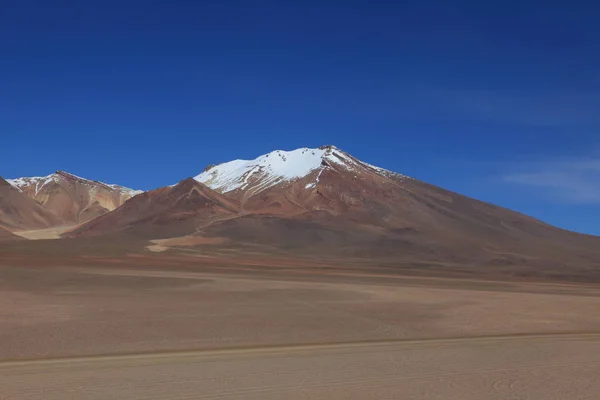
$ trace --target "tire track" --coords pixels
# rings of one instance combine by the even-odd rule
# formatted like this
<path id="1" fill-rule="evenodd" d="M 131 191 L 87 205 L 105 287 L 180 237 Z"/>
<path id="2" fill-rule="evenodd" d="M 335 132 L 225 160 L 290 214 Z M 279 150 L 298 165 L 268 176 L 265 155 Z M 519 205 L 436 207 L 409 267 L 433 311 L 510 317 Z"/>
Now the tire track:
<path id="1" fill-rule="evenodd" d="M 172 351 L 163 351 L 132 353 L 104 354 L 84 356 L 7 360 L 0 360 L 0 368 L 8 368 L 20 366 L 25 366 L 59 364 L 68 364 L 80 362 L 103 362 L 107 361 L 168 359 L 173 357 L 218 356 L 234 356 L 243 355 L 270 354 L 324 350 L 341 350 L 364 347 L 366 351 L 395 344 L 411 346 L 418 345 L 448 345 L 466 343 L 473 345 L 491 343 L 501 341 L 522 341 L 527 340 L 539 342 L 541 340 L 600 340 L 600 332 L 580 332 L 578 333 L 551 333 L 517 334 L 459 337 L 422 339 L 409 339 L 403 338 L 340 342 L 314 343 L 305 343 L 278 345 L 195 349 Z"/>
<path id="2" fill-rule="evenodd" d="M 6 361 L 0 363 L 0 399 L 22 400 L 75 398 L 90 400 L 109 398 L 126 398 L 134 400 L 191 399 L 217 400 L 222 399 L 273 400 L 277 399 L 304 400 L 328 399 L 363 400 L 389 398 L 442 398 L 450 400 L 497 400 L 511 398 L 544 398 L 550 400 L 569 398 L 585 399 L 600 390 L 600 382 L 596 379 L 600 371 L 600 332 L 512 335 L 436 339 L 373 341 L 199 350 L 137 354 L 104 355 L 53 359 Z"/>

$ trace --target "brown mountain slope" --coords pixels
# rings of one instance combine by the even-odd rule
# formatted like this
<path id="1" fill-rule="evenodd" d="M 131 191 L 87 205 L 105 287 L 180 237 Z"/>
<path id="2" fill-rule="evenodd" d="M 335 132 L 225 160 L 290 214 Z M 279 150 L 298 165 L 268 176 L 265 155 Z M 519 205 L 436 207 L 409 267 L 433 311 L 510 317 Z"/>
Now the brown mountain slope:
<path id="1" fill-rule="evenodd" d="M 473 199 L 367 164 L 332 146 L 315 149 L 301 149 L 291 152 L 274 152 L 250 161 L 239 160 L 210 168 L 196 178 L 214 189 L 201 185 L 202 194 L 200 202 L 178 200 L 196 186 L 192 180 L 184 181 L 186 189 L 165 188 L 139 196 L 115 211 L 85 225 L 69 235 L 98 235 L 125 231 L 148 238 L 161 238 L 188 235 L 227 238 L 229 245 L 259 245 L 266 251 L 284 251 L 305 255 L 349 256 L 389 262 L 417 261 L 422 262 L 447 262 L 497 266 L 512 265 L 557 266 L 575 265 L 589 267 L 600 265 L 600 238 L 573 233 L 550 226 L 531 217 Z M 208 212 L 205 204 L 222 204 L 235 200 L 236 206 L 212 206 Z M 146 209 L 152 204 L 157 205 L 150 212 Z"/>
<path id="2" fill-rule="evenodd" d="M 312 254 L 367 257 L 374 260 L 378 259 L 470 263 L 498 265 L 600 265 L 600 239 L 555 228 L 527 216 L 435 188 L 418 181 L 405 182 L 401 187 L 390 188 L 385 200 L 357 194 L 353 196 L 341 190 L 343 185 L 327 185 L 323 178 L 324 188 L 319 191 L 320 202 L 307 202 L 309 209 L 302 212 L 282 213 L 279 207 L 276 213 L 260 214 L 256 213 L 218 222 L 201 230 L 203 235 L 230 238 L 233 242 L 261 244 L 278 249 L 292 250 L 301 253 L 309 249 Z M 291 199 L 296 206 L 299 196 L 278 194 L 285 199 Z M 276 197 L 276 193 L 264 193 L 272 201 Z"/>
<path id="3" fill-rule="evenodd" d="M 58 219 L 52 214 L 34 200 L 30 198 L 9 184 L 7 181 L 0 177 L 0 227 L 10 231 L 14 231 L 46 228 L 58 224 Z"/>
<path id="4" fill-rule="evenodd" d="M 240 218 L 216 223 L 203 229 L 205 235 L 230 237 L 239 242 L 261 243 L 279 248 L 305 250 L 323 254 L 330 253 L 378 258 L 473 262 L 497 265 L 532 264 L 564 264 L 600 265 L 600 238 L 575 233 L 556 228 L 528 216 L 476 200 L 367 164 L 332 146 L 318 149 L 300 149 L 294 152 L 274 152 L 242 165 L 239 161 L 211 168 L 196 178 L 241 201 L 246 215 Z M 297 161 L 314 164 L 306 175 L 289 180 L 279 178 L 290 169 L 298 170 L 297 165 L 288 165 Z"/>
<path id="5" fill-rule="evenodd" d="M 24 239 L 19 236 L 16 235 L 1 227 L 0 228 L 0 241 L 4 241 L 15 240 Z"/>
<path id="6" fill-rule="evenodd" d="M 134 235 L 147 238 L 163 238 L 187 235 L 196 232 L 198 228 L 213 221 L 237 215 L 240 211 L 238 203 L 208 188 L 204 185 L 190 178 L 171 187 L 167 187 L 143 193 L 131 199 L 115 210 L 89 222 L 64 235 L 68 237 L 76 237 L 95 236 L 109 234 L 123 234 Z"/>
<path id="7" fill-rule="evenodd" d="M 130 198 L 139 192 L 134 190 L 115 185 L 110 185 L 82 178 L 63 171 L 58 171 L 54 174 L 44 177 L 20 178 L 8 181 L 15 187 L 39 203 L 47 210 L 56 215 L 61 225 L 73 225 L 93 219 L 117 208 Z"/>

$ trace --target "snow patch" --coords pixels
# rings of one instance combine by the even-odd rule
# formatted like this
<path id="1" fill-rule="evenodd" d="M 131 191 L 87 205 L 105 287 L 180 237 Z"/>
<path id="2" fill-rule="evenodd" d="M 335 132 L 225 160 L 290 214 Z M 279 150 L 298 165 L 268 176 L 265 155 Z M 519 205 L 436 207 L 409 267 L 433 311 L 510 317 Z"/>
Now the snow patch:
<path id="1" fill-rule="evenodd" d="M 131 195 L 132 197 L 143 192 L 140 190 L 136 190 L 112 184 L 105 184 L 101 182 L 92 181 L 66 172 L 56 173 L 42 177 L 26 177 L 11 179 L 7 179 L 7 182 L 22 192 L 32 187 L 34 188 L 34 192 L 36 196 L 46 185 L 52 183 L 52 182 L 59 183 L 61 178 L 64 178 L 68 176 L 78 179 L 83 184 L 94 187 L 98 185 L 103 185 L 122 193 Z"/>
<path id="2" fill-rule="evenodd" d="M 362 163 L 365 165 L 373 169 L 379 173 L 387 177 L 392 177 L 408 179 L 412 179 L 411 177 L 391 171 L 380 167 L 375 166 L 371 164 L 366 163 Z"/>
<path id="3" fill-rule="evenodd" d="M 302 178 L 320 167 L 324 156 L 327 150 L 323 149 L 316 149 L 302 148 L 291 151 L 284 151 L 278 150 L 259 157 L 254 160 L 236 160 L 219 165 L 195 177 L 196 180 L 216 190 L 227 192 L 244 188 L 254 180 L 261 179 L 257 192 L 283 181 L 291 181 Z"/>
<path id="4" fill-rule="evenodd" d="M 283 182 L 289 182 L 306 177 L 314 171 L 319 170 L 315 180 L 306 184 L 306 189 L 316 186 L 323 170 L 332 167 L 337 169 L 341 168 L 356 174 L 368 168 L 385 176 L 403 176 L 362 162 L 333 146 L 326 146 L 318 148 L 302 148 L 290 151 L 277 150 L 259 157 L 253 160 L 236 160 L 224 163 L 213 167 L 196 176 L 194 179 L 217 191 L 224 193 L 251 188 L 250 196 Z"/>
<path id="5" fill-rule="evenodd" d="M 142 190 L 138 190 L 132 189 L 118 185 L 112 184 L 107 184 L 107 186 L 117 191 L 121 192 L 125 194 L 129 194 L 132 198 L 133 196 L 140 194 L 145 192 Z"/>
<path id="6" fill-rule="evenodd" d="M 36 196 L 42 188 L 48 184 L 53 182 L 57 182 L 59 178 L 55 173 L 51 175 L 42 177 L 27 177 L 12 179 L 8 179 L 7 182 L 19 190 L 23 192 L 27 188 L 33 186 L 35 191 Z"/>

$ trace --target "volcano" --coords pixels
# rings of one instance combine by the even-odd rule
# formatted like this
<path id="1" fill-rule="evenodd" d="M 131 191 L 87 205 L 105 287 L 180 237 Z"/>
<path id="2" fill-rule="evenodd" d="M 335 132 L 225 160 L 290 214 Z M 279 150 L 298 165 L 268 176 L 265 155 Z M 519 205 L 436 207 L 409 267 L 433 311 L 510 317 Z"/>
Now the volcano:
<path id="1" fill-rule="evenodd" d="M 289 151 L 275 151 L 251 160 L 236 160 L 207 168 L 193 179 L 187 179 L 176 185 L 135 196 L 119 208 L 81 226 L 66 236 L 92 236 L 126 232 L 148 238 L 164 238 L 190 235 L 227 239 L 228 243 L 258 245 L 264 248 L 296 254 L 339 255 L 394 261 L 477 263 L 483 265 L 562 265 L 574 262 L 588 263 L 600 261 L 600 238 L 575 233 L 554 227 L 531 217 L 500 207 L 464 196 L 362 161 L 334 146 L 325 146 L 318 148 L 305 148 Z"/>

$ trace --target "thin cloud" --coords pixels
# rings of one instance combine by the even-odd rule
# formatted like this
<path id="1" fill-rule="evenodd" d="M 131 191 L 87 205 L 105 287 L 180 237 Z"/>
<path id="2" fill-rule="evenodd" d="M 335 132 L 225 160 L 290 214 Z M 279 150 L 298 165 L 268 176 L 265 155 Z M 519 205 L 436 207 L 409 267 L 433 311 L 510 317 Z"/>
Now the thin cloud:
<path id="1" fill-rule="evenodd" d="M 548 196 L 557 201 L 573 204 L 600 204 L 600 158 L 579 158 L 581 159 L 559 160 L 522 164 L 514 168 L 521 171 L 515 171 L 504 175 L 503 179 L 505 183 L 534 188 L 541 191 L 540 193 Z"/>
<path id="2" fill-rule="evenodd" d="M 579 127 L 600 126 L 600 93 L 596 92 L 578 93 L 522 93 L 517 91 L 465 90 L 432 90 L 427 92 L 428 97 L 444 109 L 458 113 L 464 117 L 518 125 L 541 127 Z"/>

